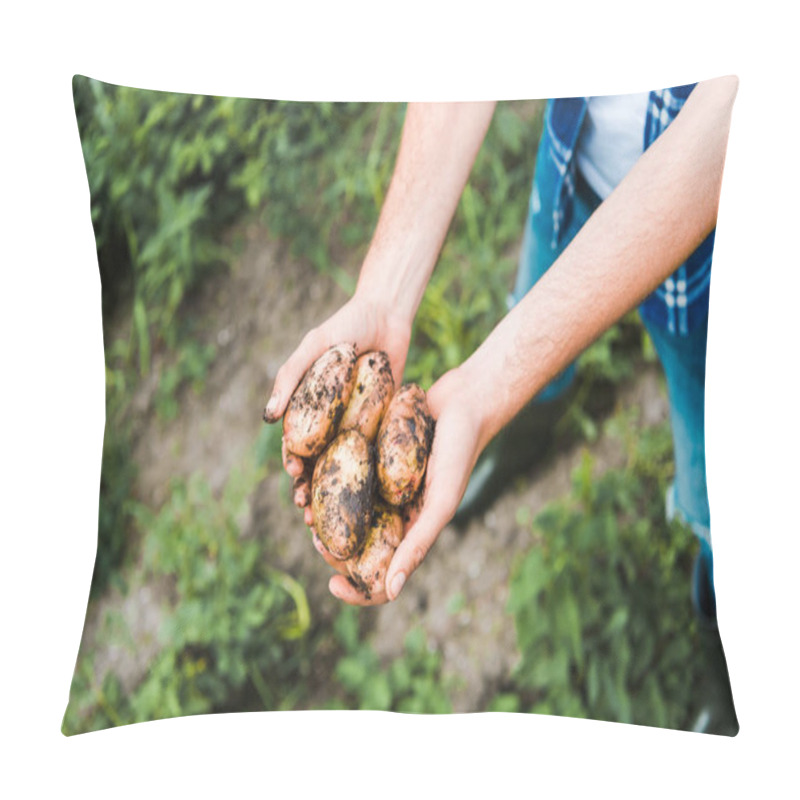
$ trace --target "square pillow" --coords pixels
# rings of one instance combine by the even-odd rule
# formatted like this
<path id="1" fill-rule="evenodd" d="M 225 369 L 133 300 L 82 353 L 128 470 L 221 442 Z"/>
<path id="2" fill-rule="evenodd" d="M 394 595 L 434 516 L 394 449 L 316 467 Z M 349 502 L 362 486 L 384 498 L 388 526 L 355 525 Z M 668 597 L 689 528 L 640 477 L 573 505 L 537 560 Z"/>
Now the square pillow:
<path id="1" fill-rule="evenodd" d="M 703 423 L 706 335 L 716 207 L 735 78 L 627 95 L 418 107 L 404 104 L 283 102 L 145 91 L 75 76 L 73 87 L 102 283 L 107 398 L 97 553 L 85 625 L 62 730 L 68 735 L 161 718 L 216 712 L 337 708 L 429 713 L 488 711 L 532 712 L 732 735 L 739 731 L 716 616 Z M 384 603 L 390 558 L 430 505 L 435 483 L 443 485 L 436 544 L 393 602 Z M 469 426 L 453 432 L 456 409 L 474 408 L 477 395 L 488 416 L 505 422 L 470 472 Z M 563 345 L 549 361 L 501 331 L 534 319 Z M 306 373 L 284 423 L 261 421 L 273 385 L 295 388 Z M 377 407 L 375 427 L 345 434 L 357 397 Z M 490 353 L 526 384 L 506 387 L 503 370 L 468 371 Z M 444 404 L 447 375 L 471 375 L 470 390 Z M 568 276 L 602 276 L 587 303 Z M 390 404 L 393 384 L 417 384 L 415 400 Z M 327 369 L 305 370 L 332 345 Z M 394 380 L 380 384 L 381 349 Z M 349 302 L 350 322 L 326 323 Z M 409 307 L 414 327 L 392 329 Z M 332 570 L 338 536 L 349 544 Z M 408 172 L 389 189 L 396 163 Z"/>

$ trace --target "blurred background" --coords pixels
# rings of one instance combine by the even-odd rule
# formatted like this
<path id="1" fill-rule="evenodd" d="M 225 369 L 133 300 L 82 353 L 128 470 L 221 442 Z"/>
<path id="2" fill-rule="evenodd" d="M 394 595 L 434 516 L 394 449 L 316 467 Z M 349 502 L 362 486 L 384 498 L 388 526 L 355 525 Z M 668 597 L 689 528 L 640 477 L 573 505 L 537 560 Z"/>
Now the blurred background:
<path id="1" fill-rule="evenodd" d="M 97 557 L 82 641 L 62 730 L 70 734 L 164 717 L 220 711 L 326 708 L 359 708 L 419 712 L 524 711 L 735 734 L 727 673 L 718 634 L 698 629 L 690 603 L 690 572 L 697 545 L 689 529 L 664 519 L 664 492 L 673 472 L 667 398 L 655 352 L 634 312 L 607 333 L 580 358 L 577 391 L 545 457 L 463 528 L 448 527 L 396 603 L 373 609 L 347 608 L 327 592 L 329 569 L 316 554 L 280 463 L 280 427 L 264 426 L 260 415 L 277 370 L 305 333 L 335 311 L 351 293 L 390 179 L 405 110 L 403 104 L 291 103 L 159 93 L 113 86 L 75 76 L 75 105 L 89 181 L 101 276 L 107 389 Z M 500 103 L 416 320 L 405 378 L 427 387 L 473 352 L 504 313 L 526 215 L 544 102 Z"/>

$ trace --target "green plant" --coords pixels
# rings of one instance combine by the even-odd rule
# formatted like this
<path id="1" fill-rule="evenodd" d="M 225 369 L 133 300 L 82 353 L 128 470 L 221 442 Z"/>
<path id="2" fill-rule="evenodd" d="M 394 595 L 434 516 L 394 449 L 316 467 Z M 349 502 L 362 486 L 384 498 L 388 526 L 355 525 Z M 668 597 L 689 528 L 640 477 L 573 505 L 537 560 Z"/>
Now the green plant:
<path id="1" fill-rule="evenodd" d="M 610 412 L 617 387 L 635 374 L 637 367 L 654 360 L 652 345 L 636 311 L 631 311 L 605 332 L 580 355 L 577 361 L 577 389 L 575 397 L 563 419 L 559 423 L 557 431 L 561 434 L 575 433 L 588 442 L 593 442 L 598 438 L 600 420 Z"/>
<path id="2" fill-rule="evenodd" d="M 172 347 L 177 342 L 176 313 L 188 291 L 210 270 L 223 268 L 231 253 L 220 237 L 224 229 L 249 209 L 260 209 L 272 235 L 289 242 L 291 252 L 352 289 L 352 276 L 337 262 L 337 250 L 367 241 L 382 200 L 392 161 L 385 158 L 386 147 L 393 149 L 402 119 L 402 106 L 349 103 L 293 103 L 158 92 L 115 86 L 75 75 L 73 86 L 76 112 L 87 171 L 106 313 L 121 307 L 129 314 L 130 326 L 121 367 L 136 357 L 141 375 L 149 370 L 152 350 L 163 342 Z"/>
<path id="3" fill-rule="evenodd" d="M 216 355 L 216 348 L 212 344 L 202 345 L 195 341 L 188 341 L 178 349 L 174 362 L 168 366 L 160 376 L 154 400 L 156 412 L 160 419 L 167 421 L 177 417 L 179 410 L 179 392 L 189 384 L 197 394 L 203 390 L 206 375 L 209 367 Z"/>
<path id="4" fill-rule="evenodd" d="M 573 495 L 548 507 L 534 520 L 534 545 L 518 563 L 512 576 L 508 608 L 514 619 L 521 660 L 510 685 L 496 698 L 494 707 L 678 728 L 687 727 L 695 699 L 691 691 L 702 671 L 702 662 L 692 656 L 697 648 L 697 631 L 689 599 L 689 574 L 696 543 L 688 528 L 664 520 L 663 494 L 672 469 L 670 432 L 667 425 L 643 431 L 640 438 L 628 437 L 628 468 L 609 471 L 595 480 L 592 459 L 587 453 L 573 477 Z"/>
<path id="5" fill-rule="evenodd" d="M 90 598 L 98 597 L 113 578 L 124 589 L 118 570 L 125 556 L 125 544 L 131 527 L 133 506 L 131 495 L 136 475 L 136 466 L 130 457 L 127 431 L 110 425 L 106 427 L 103 444 L 99 500 L 97 553 L 91 583 Z"/>
<path id="6" fill-rule="evenodd" d="M 344 652 L 335 666 L 335 677 L 345 692 L 345 698 L 331 704 L 338 707 L 416 713 L 449 713 L 452 709 L 448 692 L 452 681 L 444 680 L 441 673 L 441 657 L 439 653 L 428 648 L 424 633 L 421 628 L 413 628 L 405 635 L 403 655 L 395 659 L 386 667 L 382 666 L 378 656 L 369 644 L 360 637 L 358 611 L 352 607 L 343 607 L 333 627 L 336 638 Z"/>
<path id="7" fill-rule="evenodd" d="M 174 482 L 170 499 L 156 514 L 139 504 L 134 510 L 135 523 L 145 534 L 144 560 L 149 573 L 172 581 L 175 600 L 167 615 L 161 635 L 162 648 L 141 684 L 130 695 L 123 692 L 118 677 L 109 672 L 99 683 L 90 658 L 79 661 L 63 728 L 68 734 L 115 725 L 230 708 L 241 703 L 267 709 L 292 707 L 298 699 L 297 676 L 305 659 L 303 638 L 310 625 L 310 613 L 303 588 L 290 576 L 269 566 L 264 559 L 264 544 L 256 535 L 244 536 L 241 529 L 249 507 L 248 498 L 264 476 L 264 469 L 254 464 L 245 470 L 233 472 L 220 498 L 214 497 L 206 482 L 196 474 L 187 482 Z"/>

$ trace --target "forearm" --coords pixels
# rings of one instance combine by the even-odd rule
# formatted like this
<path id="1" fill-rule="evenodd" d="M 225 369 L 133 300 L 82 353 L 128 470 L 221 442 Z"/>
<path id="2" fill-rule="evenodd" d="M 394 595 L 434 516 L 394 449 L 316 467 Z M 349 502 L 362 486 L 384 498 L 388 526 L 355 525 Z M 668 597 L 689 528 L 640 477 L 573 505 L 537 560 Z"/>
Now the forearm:
<path id="1" fill-rule="evenodd" d="M 457 103 L 409 104 L 394 172 L 374 236 L 359 277 L 357 293 L 366 297 L 380 298 L 382 303 L 411 322 L 422 297 L 473 164 L 490 122 L 496 103 Z"/>
<path id="2" fill-rule="evenodd" d="M 555 263 L 460 370 L 466 382 L 490 388 L 490 396 L 481 395 L 481 448 L 542 388 L 596 338 L 669 276 L 693 251 L 715 226 L 719 194 L 732 104 L 736 90 L 736 79 L 722 79 L 697 86 L 679 115 L 595 213 Z"/>

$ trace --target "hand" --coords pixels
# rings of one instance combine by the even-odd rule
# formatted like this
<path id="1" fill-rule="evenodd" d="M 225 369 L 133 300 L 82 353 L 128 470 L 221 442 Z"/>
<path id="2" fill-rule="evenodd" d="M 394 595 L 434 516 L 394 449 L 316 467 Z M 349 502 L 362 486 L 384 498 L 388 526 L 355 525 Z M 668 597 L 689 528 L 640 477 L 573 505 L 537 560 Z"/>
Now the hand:
<path id="1" fill-rule="evenodd" d="M 374 350 L 384 350 L 389 357 L 396 388 L 401 384 L 410 338 L 411 322 L 395 310 L 373 300 L 363 299 L 357 294 L 338 311 L 320 326 L 308 332 L 299 346 L 278 371 L 270 398 L 263 413 L 265 421 L 273 423 L 281 418 L 295 389 L 305 373 L 318 357 L 330 347 L 344 342 L 353 343 L 358 354 Z"/>
<path id="2" fill-rule="evenodd" d="M 329 584 L 330 592 L 346 603 L 354 605 L 378 605 L 395 599 L 410 576 L 420 565 L 443 529 L 452 518 L 466 489 L 470 474 L 485 443 L 482 436 L 482 419 L 476 403 L 470 399 L 474 397 L 474 386 L 469 387 L 457 368 L 445 374 L 427 393 L 428 404 L 436 423 L 436 427 L 421 500 L 416 509 L 412 509 L 406 524 L 406 533 L 394 556 L 387 572 L 387 593 L 373 594 L 369 600 L 345 578 L 347 573 L 344 563 L 333 558 L 314 533 L 314 544 L 327 563 L 341 574 L 332 577 Z"/>
<path id="3" fill-rule="evenodd" d="M 293 393 L 305 373 L 315 360 L 331 346 L 344 342 L 354 342 L 358 354 L 373 350 L 383 350 L 388 354 L 396 388 L 401 384 L 410 338 L 411 323 L 395 310 L 371 299 L 364 299 L 358 293 L 337 312 L 319 327 L 306 334 L 300 345 L 278 371 L 272 393 L 264 413 L 265 421 L 274 423 L 282 417 Z M 293 480 L 293 499 L 298 508 L 305 508 L 305 523 L 310 525 L 310 485 L 314 462 L 291 453 L 282 445 L 282 455 L 284 468 Z"/>

